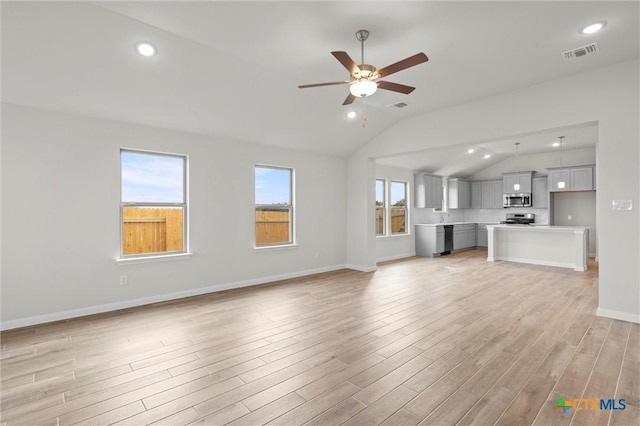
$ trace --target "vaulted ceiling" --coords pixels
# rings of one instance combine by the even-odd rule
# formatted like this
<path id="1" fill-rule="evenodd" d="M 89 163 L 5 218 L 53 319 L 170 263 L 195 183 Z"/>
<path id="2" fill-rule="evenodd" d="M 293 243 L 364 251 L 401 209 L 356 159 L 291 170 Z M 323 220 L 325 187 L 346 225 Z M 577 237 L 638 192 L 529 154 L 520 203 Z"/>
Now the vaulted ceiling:
<path id="1" fill-rule="evenodd" d="M 345 156 L 404 118 L 636 58 L 639 54 L 638 2 L 582 1 L 443 2 L 226 2 L 152 1 L 130 2 L 2 2 L 2 102 L 160 127 L 230 139 L 340 156 Z M 410 96 L 381 90 L 369 98 L 356 101 L 350 108 L 341 105 L 349 89 L 345 85 L 299 90 L 297 85 L 347 79 L 349 74 L 329 52 L 344 49 L 359 63 L 360 45 L 353 34 L 363 28 L 372 33 L 365 44 L 365 60 L 379 68 L 419 52 L 426 52 L 430 61 L 394 75 L 387 80 L 418 87 Z M 565 62 L 561 52 L 598 42 L 599 53 Z M 134 53 L 135 42 L 148 39 L 158 47 L 158 54 L 148 59 Z M 608 25 L 600 32 L 589 36 L 578 32 L 580 26 L 605 19 Z M 350 121 L 345 114 L 354 109 L 359 115 Z M 405 109 L 390 106 L 405 101 Z M 366 109 L 367 126 L 360 125 Z"/>

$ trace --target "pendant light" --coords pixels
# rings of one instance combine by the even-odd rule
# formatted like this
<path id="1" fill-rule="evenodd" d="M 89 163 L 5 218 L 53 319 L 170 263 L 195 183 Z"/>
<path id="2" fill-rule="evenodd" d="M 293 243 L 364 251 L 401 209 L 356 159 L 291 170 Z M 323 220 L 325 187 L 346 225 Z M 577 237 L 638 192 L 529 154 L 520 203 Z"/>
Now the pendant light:
<path id="1" fill-rule="evenodd" d="M 563 163 L 563 142 L 564 136 L 560 136 L 559 138 L 560 156 L 560 166 L 562 169 Z M 565 187 L 565 182 L 564 180 L 560 180 L 557 184 L 558 189 L 564 189 Z M 561 176 L 563 175 L 562 173 Z"/>
<path id="2" fill-rule="evenodd" d="M 520 143 L 518 142 L 517 142 L 513 145 L 515 145 L 516 155 L 515 153 L 516 173 L 518 170 L 518 147 Z M 514 191 L 520 191 L 520 185 L 519 183 L 515 183 L 513 187 Z"/>

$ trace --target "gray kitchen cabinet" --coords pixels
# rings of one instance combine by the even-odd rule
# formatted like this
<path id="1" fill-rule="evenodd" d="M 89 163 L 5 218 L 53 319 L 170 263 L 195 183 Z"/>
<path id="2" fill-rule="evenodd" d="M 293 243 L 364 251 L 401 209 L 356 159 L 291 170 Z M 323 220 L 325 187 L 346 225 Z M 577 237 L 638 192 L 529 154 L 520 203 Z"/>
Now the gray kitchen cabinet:
<path id="1" fill-rule="evenodd" d="M 515 193 L 519 194 L 522 193 L 526 194 L 532 192 L 532 179 L 533 171 L 528 171 L 524 172 L 504 173 L 503 176 L 503 193 Z M 519 185 L 519 189 L 515 189 L 514 187 L 517 183 Z"/>
<path id="2" fill-rule="evenodd" d="M 571 187 L 573 191 L 593 190 L 595 189 L 593 184 L 594 178 L 593 180 L 594 171 L 593 167 L 576 167 L 570 169 L 571 177 Z"/>
<path id="3" fill-rule="evenodd" d="M 475 208 L 477 209 L 482 208 L 482 182 L 471 182 L 471 208 Z"/>
<path id="4" fill-rule="evenodd" d="M 593 165 L 586 165 L 584 166 L 574 166 L 559 168 L 548 168 L 549 173 L 548 180 L 548 188 L 549 192 L 578 191 L 584 191 L 595 190 L 594 167 Z M 561 182 L 565 182 L 563 188 L 561 183 Z"/>
<path id="5" fill-rule="evenodd" d="M 503 191 L 502 193 L 503 185 L 503 181 L 501 180 L 494 180 L 493 182 L 492 180 L 493 186 L 493 208 L 503 208 Z"/>
<path id="6" fill-rule="evenodd" d="M 548 181 L 548 190 L 551 192 L 555 192 L 570 191 L 570 171 L 567 169 L 556 169 L 554 170 L 549 170 Z"/>
<path id="7" fill-rule="evenodd" d="M 487 229 L 486 224 L 477 224 L 476 237 L 476 246 L 481 247 L 488 247 L 488 233 Z"/>
<path id="8" fill-rule="evenodd" d="M 452 209 L 465 208 L 471 208 L 471 186 L 470 182 L 455 178 L 448 180 L 448 207 Z"/>
<path id="9" fill-rule="evenodd" d="M 494 209 L 503 207 L 502 195 L 503 179 L 498 180 L 482 181 L 471 182 L 471 208 L 481 209 Z"/>
<path id="10" fill-rule="evenodd" d="M 415 241 L 416 255 L 418 256 L 431 257 L 439 255 L 444 251 L 444 227 L 441 225 L 430 226 L 420 225 L 415 225 Z"/>
<path id="11" fill-rule="evenodd" d="M 453 250 L 460 250 L 474 247 L 476 244 L 476 224 L 474 223 L 472 224 L 466 224 L 454 225 L 453 232 Z"/>
<path id="12" fill-rule="evenodd" d="M 548 185 L 548 177 L 536 177 L 532 179 L 532 208 L 548 208 L 548 200 L 549 196 Z"/>
<path id="13" fill-rule="evenodd" d="M 443 194 L 442 177 L 440 176 L 419 173 L 414 175 L 414 208 L 441 208 L 442 204 Z"/>
<path id="14" fill-rule="evenodd" d="M 481 205 L 483 209 L 489 209 L 494 208 L 494 186 L 492 181 L 482 181 L 482 200 Z"/>

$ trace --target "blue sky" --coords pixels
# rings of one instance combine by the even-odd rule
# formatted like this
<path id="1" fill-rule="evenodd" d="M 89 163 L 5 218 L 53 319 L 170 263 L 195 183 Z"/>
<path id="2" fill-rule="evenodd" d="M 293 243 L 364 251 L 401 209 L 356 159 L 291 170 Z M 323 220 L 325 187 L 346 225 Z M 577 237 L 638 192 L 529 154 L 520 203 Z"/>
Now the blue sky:
<path id="1" fill-rule="evenodd" d="M 183 202 L 184 174 L 184 158 L 122 151 L 121 156 L 122 188 L 122 202 L 172 202 L 179 203 Z"/>
<path id="2" fill-rule="evenodd" d="M 183 189 L 184 163 L 183 158 L 178 157 L 123 151 L 121 155 L 122 179 L 122 202 L 148 202 L 179 203 L 183 202 Z M 255 204 L 287 204 L 291 202 L 290 179 L 290 169 L 262 167 L 257 166 L 255 170 Z"/>
<path id="3" fill-rule="evenodd" d="M 291 171 L 288 169 L 283 169 L 263 167 L 256 166 L 255 171 L 255 204 L 288 204 L 291 202 L 290 187 L 290 177 Z"/>
<path id="4" fill-rule="evenodd" d="M 395 203 L 400 200 L 405 199 L 405 184 L 400 182 L 390 182 L 390 196 L 389 205 L 393 205 Z M 380 180 L 376 180 L 376 201 L 384 201 L 384 181 Z"/>

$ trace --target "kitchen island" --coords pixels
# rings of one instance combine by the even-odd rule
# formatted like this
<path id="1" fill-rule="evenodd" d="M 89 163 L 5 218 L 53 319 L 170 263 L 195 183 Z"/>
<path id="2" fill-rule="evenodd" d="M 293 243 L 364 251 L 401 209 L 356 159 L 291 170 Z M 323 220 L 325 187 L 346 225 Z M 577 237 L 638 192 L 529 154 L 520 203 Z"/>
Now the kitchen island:
<path id="1" fill-rule="evenodd" d="M 488 261 L 502 260 L 516 262 L 570 268 L 579 271 L 586 271 L 588 255 L 588 227 L 555 226 L 507 225 L 488 225 Z"/>

